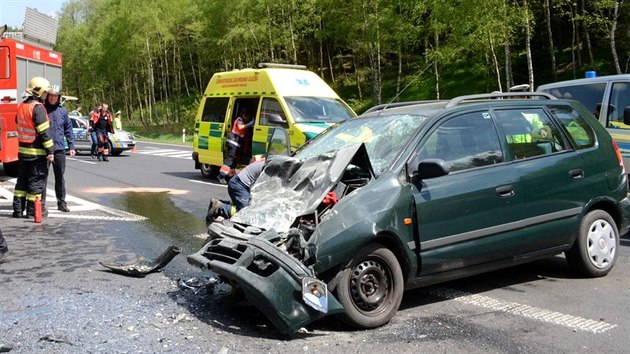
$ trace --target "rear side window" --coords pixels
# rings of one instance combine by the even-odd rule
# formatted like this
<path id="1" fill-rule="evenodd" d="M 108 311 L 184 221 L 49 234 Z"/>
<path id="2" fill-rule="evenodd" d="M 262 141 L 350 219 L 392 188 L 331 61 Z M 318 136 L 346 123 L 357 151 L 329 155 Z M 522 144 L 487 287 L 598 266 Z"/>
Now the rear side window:
<path id="1" fill-rule="evenodd" d="M 566 145 L 559 130 L 551 121 L 543 109 L 537 108 L 498 110 L 495 113 L 498 122 L 501 126 L 504 134 L 504 138 L 509 148 L 513 160 L 517 160 L 555 153 L 567 149 Z"/>
<path id="2" fill-rule="evenodd" d="M 440 125 L 429 137 L 421 149 L 419 155 L 420 159 L 436 158 L 444 160 L 448 165 L 450 172 L 499 163 L 504 161 L 500 142 L 493 122 L 488 112 L 475 112 L 464 114 L 451 118 Z"/>
<path id="3" fill-rule="evenodd" d="M 544 91 L 549 93 L 558 98 L 567 99 L 572 99 L 578 101 L 588 108 L 590 112 L 599 114 L 598 109 L 598 105 L 601 105 L 606 87 L 606 83 L 591 83 L 593 84 L 574 85 L 570 86 L 553 88 L 545 90 Z"/>
<path id="4" fill-rule="evenodd" d="M 574 109 L 567 107 L 549 107 L 552 114 L 560 123 L 565 129 L 577 150 L 588 148 L 595 145 L 595 136 L 593 131 L 584 118 Z"/>
<path id="5" fill-rule="evenodd" d="M 223 98 L 206 98 L 205 101 L 201 121 L 206 122 L 212 122 L 223 123 L 224 121 L 227 108 L 229 101 L 229 97 Z"/>

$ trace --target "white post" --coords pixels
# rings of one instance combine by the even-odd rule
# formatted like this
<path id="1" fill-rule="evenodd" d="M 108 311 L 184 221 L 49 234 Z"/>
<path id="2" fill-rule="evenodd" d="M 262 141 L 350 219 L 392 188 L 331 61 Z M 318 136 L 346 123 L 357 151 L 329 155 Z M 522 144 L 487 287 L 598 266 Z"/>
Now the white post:
<path id="1" fill-rule="evenodd" d="M 185 128 L 183 128 L 182 131 L 182 142 L 185 143 Z"/>

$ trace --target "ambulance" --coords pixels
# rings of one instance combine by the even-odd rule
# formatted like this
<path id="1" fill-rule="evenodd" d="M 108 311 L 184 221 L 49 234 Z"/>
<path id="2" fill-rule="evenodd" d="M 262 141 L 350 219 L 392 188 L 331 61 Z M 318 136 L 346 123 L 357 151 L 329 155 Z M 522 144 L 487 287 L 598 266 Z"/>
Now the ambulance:
<path id="1" fill-rule="evenodd" d="M 216 73 L 212 77 L 202 97 L 195 121 L 192 156 L 196 169 L 200 170 L 203 177 L 208 178 L 216 176 L 223 161 L 226 151 L 226 140 L 235 120 L 243 109 L 249 110 L 255 122 L 239 159 L 241 164 L 247 164 L 251 156 L 267 153 L 268 146 L 279 132 L 284 132 L 284 139 L 292 152 L 324 130 L 337 123 L 356 116 L 355 112 L 316 74 L 299 65 L 260 63 L 256 69 L 246 69 Z"/>

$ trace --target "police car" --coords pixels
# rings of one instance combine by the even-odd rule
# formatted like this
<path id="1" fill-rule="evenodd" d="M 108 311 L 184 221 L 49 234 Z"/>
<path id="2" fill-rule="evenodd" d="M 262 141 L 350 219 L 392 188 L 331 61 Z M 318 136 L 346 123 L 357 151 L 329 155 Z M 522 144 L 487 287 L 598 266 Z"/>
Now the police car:
<path id="1" fill-rule="evenodd" d="M 92 142 L 90 134 L 87 133 L 88 123 L 88 116 L 69 116 L 71 120 L 73 129 L 75 149 L 77 153 L 82 152 L 87 152 L 91 151 Z M 109 145 L 110 155 L 116 156 L 120 155 L 123 151 L 132 150 L 136 144 L 135 138 L 133 134 L 122 130 L 115 130 L 115 134 L 109 133 Z"/>

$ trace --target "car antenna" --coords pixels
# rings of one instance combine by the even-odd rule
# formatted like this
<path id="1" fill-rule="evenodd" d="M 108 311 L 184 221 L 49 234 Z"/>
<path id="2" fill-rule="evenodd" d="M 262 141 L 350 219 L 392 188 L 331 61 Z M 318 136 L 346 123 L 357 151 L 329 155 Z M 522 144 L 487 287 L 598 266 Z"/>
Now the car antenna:
<path id="1" fill-rule="evenodd" d="M 395 100 L 413 83 L 418 79 L 419 79 L 424 72 L 428 70 L 428 68 L 432 66 L 434 62 L 435 61 L 431 61 L 431 62 L 427 64 L 427 66 L 418 73 L 413 79 L 388 102 L 385 105 L 382 109 L 383 110 L 387 109 L 388 105 L 392 103 Z"/>

